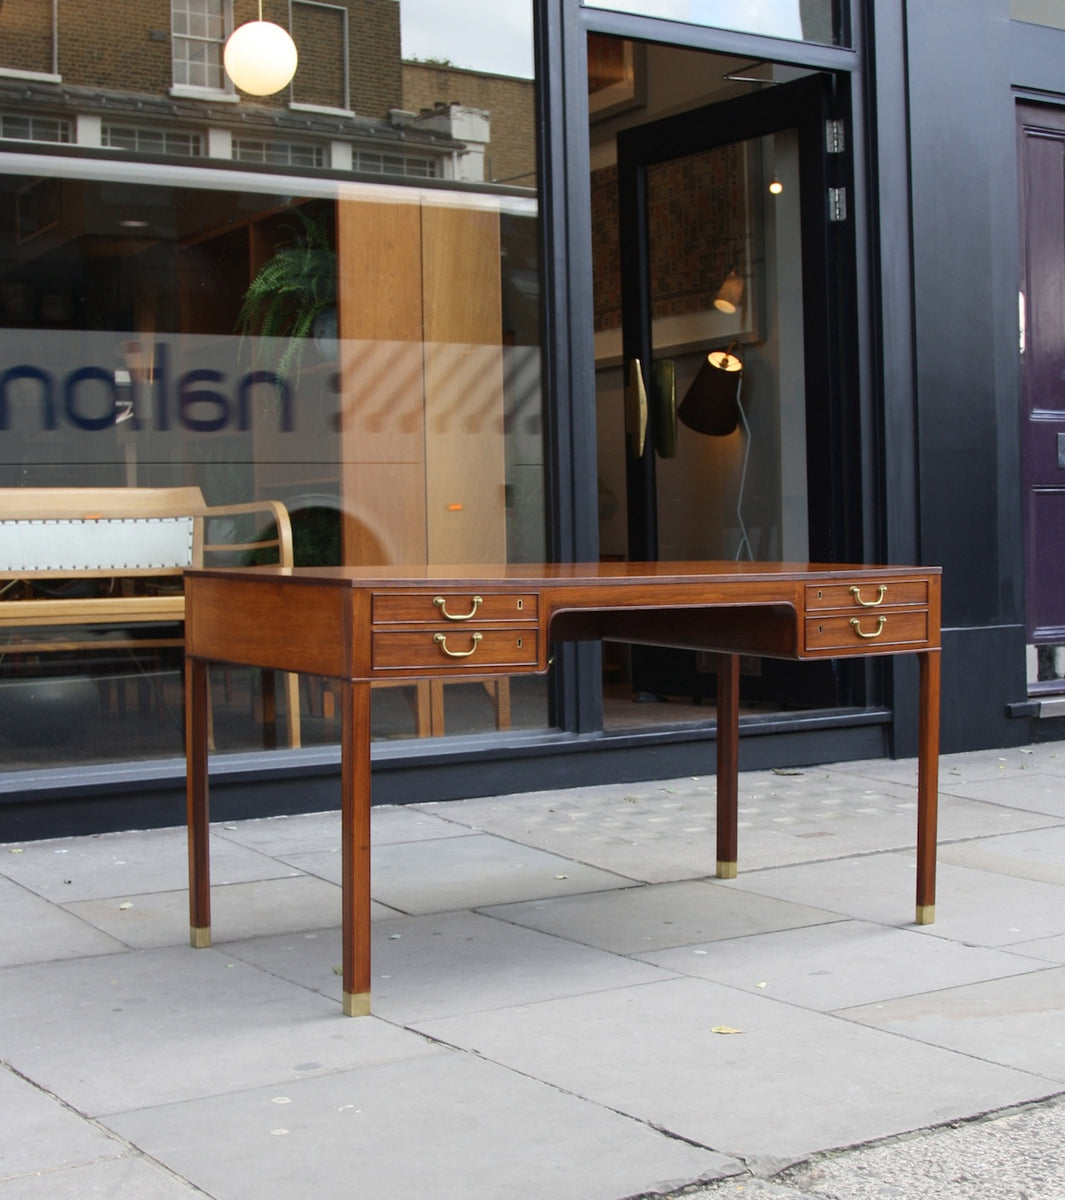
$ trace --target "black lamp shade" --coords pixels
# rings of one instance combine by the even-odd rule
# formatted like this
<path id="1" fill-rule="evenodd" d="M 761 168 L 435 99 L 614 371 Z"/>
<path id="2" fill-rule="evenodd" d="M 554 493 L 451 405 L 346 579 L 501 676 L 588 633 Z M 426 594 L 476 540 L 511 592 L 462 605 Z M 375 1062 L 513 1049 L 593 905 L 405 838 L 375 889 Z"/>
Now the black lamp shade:
<path id="1" fill-rule="evenodd" d="M 694 431 L 710 436 L 727 436 L 736 429 L 739 419 L 738 399 L 743 366 L 742 359 L 733 351 L 734 344 L 724 351 L 713 351 L 708 354 L 683 399 L 677 412 L 678 419 Z"/>

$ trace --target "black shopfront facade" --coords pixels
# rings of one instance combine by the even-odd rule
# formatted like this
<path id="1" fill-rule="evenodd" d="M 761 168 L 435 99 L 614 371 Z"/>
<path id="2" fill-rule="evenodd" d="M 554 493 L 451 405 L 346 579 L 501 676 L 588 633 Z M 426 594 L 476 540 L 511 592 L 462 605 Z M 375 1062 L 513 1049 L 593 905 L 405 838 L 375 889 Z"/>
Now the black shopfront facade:
<path id="1" fill-rule="evenodd" d="M 171 84 L 153 128 L 205 126 L 203 161 L 176 156 L 173 141 L 108 142 L 108 104 L 64 82 L 62 25 L 55 33 L 58 69 L 0 71 L 0 119 L 37 106 L 39 122 L 78 109 L 67 143 L 48 145 L 1 125 L 0 162 L 13 215 L 1 284 L 10 353 L 37 353 L 61 379 L 111 353 L 128 382 L 129 345 L 167 344 L 167 362 L 238 379 L 246 347 L 233 332 L 248 286 L 291 231 L 318 222 L 339 280 L 383 237 L 376 213 L 417 175 L 420 444 L 416 466 L 428 515 L 417 545 L 393 536 L 373 505 L 411 463 L 377 448 L 388 405 L 365 403 L 348 345 L 400 345 L 379 314 L 403 293 L 403 268 L 339 286 L 339 325 L 301 352 L 292 429 L 268 407 L 238 428 L 191 404 L 201 427 L 143 431 L 133 445 L 116 419 L 113 445 L 79 478 L 60 412 L 53 429 L 5 392 L 2 485 L 201 483 L 210 502 L 271 496 L 337 535 L 318 561 L 446 561 L 432 506 L 464 515 L 455 464 L 484 463 L 499 501 L 479 516 L 469 546 L 492 542 L 511 561 L 734 558 L 931 564 L 943 567 L 942 752 L 1014 746 L 1061 735 L 1065 695 L 1065 606 L 1054 585 L 1055 521 L 1065 528 L 1054 470 L 1065 471 L 1055 423 L 1065 359 L 1065 237 L 1065 172 L 1065 32 L 1037 1 L 785 0 L 753 18 L 745 5 L 538 0 L 530 8 L 529 163 L 497 171 L 517 83 L 505 70 L 438 70 L 439 107 L 416 118 L 410 94 L 329 102 L 294 91 L 267 113 L 214 91 Z M 402 689 L 375 694 L 374 800 L 395 803 L 713 773 L 713 672 L 697 656 L 561 643 L 546 681 L 514 681 L 505 722 L 477 684 L 448 693 L 443 735 L 417 738 Z M 185 809 L 177 661 L 103 671 L 129 693 L 92 718 L 111 750 L 73 740 L 25 748 L 17 731 L 0 740 L 0 840 L 181 823 Z M 743 663 L 740 768 L 784 767 L 916 753 L 917 666 L 903 659 L 860 665 Z M 305 743 L 263 750 L 249 682 L 218 673 L 215 707 L 221 742 L 212 762 L 214 815 L 228 818 L 336 808 L 339 768 L 327 685 L 302 687 Z M 671 419 L 664 379 L 684 398 L 708 351 L 727 348 L 743 362 L 739 422 L 710 432 Z M 428 268 L 461 229 L 483 276 L 445 286 Z M 77 200 L 84 227 L 60 246 L 43 180 L 61 163 L 60 207 Z M 154 238 L 129 225 L 120 254 L 92 222 L 117 194 L 127 220 L 159 222 Z M 482 329 L 427 314 L 462 307 L 471 285 L 492 297 Z M 281 157 L 240 158 L 252 140 L 231 118 L 239 110 Z M 443 373 L 469 370 L 464 399 L 442 391 L 429 362 L 439 350 Z M 650 397 L 643 436 L 634 402 L 634 358 Z M 244 328 L 241 339 L 279 345 L 284 333 Z M 391 143 L 383 171 L 360 140 Z M 44 304 L 43 295 L 74 297 L 74 315 Z M 379 128 L 361 118 L 377 102 Z M 298 157 L 315 141 L 325 157 Z"/>

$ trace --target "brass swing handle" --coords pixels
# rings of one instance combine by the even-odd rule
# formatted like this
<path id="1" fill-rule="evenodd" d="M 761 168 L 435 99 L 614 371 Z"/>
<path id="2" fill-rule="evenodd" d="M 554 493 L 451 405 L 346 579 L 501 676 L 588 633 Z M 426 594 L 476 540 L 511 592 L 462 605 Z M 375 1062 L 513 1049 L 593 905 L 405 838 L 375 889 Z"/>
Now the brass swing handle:
<path id="1" fill-rule="evenodd" d="M 878 586 L 877 592 L 877 596 L 875 600 L 863 600 L 861 596 L 861 588 L 858 586 L 851 586 L 850 592 L 858 605 L 865 607 L 874 607 L 881 604 L 886 594 L 887 586 L 882 584 Z"/>
<path id="2" fill-rule="evenodd" d="M 886 624 L 886 617 L 880 615 L 877 619 L 877 627 L 875 632 L 862 632 L 860 618 L 851 618 L 849 623 L 854 630 L 858 637 L 865 639 L 875 639 L 881 635 Z"/>
<path id="3" fill-rule="evenodd" d="M 455 651 L 448 648 L 447 643 L 447 635 L 440 633 L 435 634 L 433 640 L 440 648 L 443 654 L 452 658 L 465 658 L 474 654 L 484 635 L 479 632 L 472 632 L 471 636 L 472 644 L 469 650 L 461 651 Z"/>
<path id="4" fill-rule="evenodd" d="M 483 596 L 475 595 L 472 599 L 470 611 L 465 614 L 457 614 L 449 612 L 446 606 L 448 601 L 442 596 L 434 596 L 433 603 L 446 619 L 454 621 L 466 621 L 473 617 L 483 602 Z"/>

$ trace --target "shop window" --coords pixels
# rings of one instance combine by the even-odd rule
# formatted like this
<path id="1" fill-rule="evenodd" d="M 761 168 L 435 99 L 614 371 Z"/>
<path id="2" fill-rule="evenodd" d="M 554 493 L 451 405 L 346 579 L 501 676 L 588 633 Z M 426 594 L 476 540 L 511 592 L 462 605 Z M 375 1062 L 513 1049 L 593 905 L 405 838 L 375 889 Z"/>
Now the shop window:
<path id="1" fill-rule="evenodd" d="M 173 106 L 134 115 L 132 102 L 85 117 L 108 154 L 75 157 L 56 144 L 25 173 L 24 156 L 0 155 L 0 488 L 197 486 L 210 506 L 277 500 L 290 515 L 297 566 L 542 561 L 546 552 L 541 397 L 538 208 L 532 78 L 500 73 L 504 35 L 450 81 L 424 65 L 414 73 L 450 111 L 475 86 L 486 145 L 525 186 L 447 188 L 440 166 L 456 148 L 453 127 L 407 129 L 427 102 L 405 92 L 399 5 L 348 2 L 359 37 L 374 49 L 351 78 L 358 123 L 334 121 L 318 140 L 280 103 L 213 106 L 210 132 L 164 116 Z M 181 647 L 172 632 L 143 641 L 100 629 L 99 646 L 69 648 L 58 630 L 23 630 L 0 627 L 0 762 L 4 771 L 182 756 Z M 381 740 L 547 726 L 547 687 L 543 678 L 518 677 L 502 688 L 472 676 L 430 705 L 404 686 L 373 689 L 374 734 Z M 159 61 L 155 80 L 109 67 L 112 35 L 89 0 L 64 0 L 64 29 L 84 36 L 87 51 L 63 81 L 83 113 L 86 88 L 164 97 L 171 84 L 167 31 L 148 13 L 134 35 Z M 228 0 L 173 0 L 174 82 L 202 89 L 223 84 L 215 55 L 232 14 Z M 261 679 L 237 668 L 211 672 L 215 743 L 220 753 L 260 750 L 270 741 Z M 335 696 L 323 680 L 302 680 L 299 695 L 303 747 L 337 742 L 341 723 Z M 6 137 L 71 140 L 74 131 L 56 119 L 55 89 L 38 89 L 42 96 L 0 118 Z M 212 541 L 233 541 L 235 566 L 263 561 L 253 543 L 270 533 L 242 517 L 231 529 L 212 521 Z M 402 33 L 415 57 L 450 57 L 467 48 L 439 45 L 440 27 L 411 12 Z M 75 578 L 59 586 L 135 596 L 156 583 Z M 0 577 L 0 601 L 45 595 L 39 581 Z M 276 680 L 276 742 L 286 748 L 292 693 Z M 298 3 L 294 20 L 336 20 L 338 5 Z M 308 103 L 334 107 L 343 95 L 318 91 Z M 1 0 L 0 21 L 19 8 L 18 0 Z M 301 48 L 301 68 L 314 69 L 315 55 Z M 531 62 L 531 28 L 518 39 Z"/>
<path id="2" fill-rule="evenodd" d="M 176 86 L 221 90 L 226 86 L 222 57 L 227 30 L 225 0 L 171 0 L 172 28 L 173 81 Z"/>

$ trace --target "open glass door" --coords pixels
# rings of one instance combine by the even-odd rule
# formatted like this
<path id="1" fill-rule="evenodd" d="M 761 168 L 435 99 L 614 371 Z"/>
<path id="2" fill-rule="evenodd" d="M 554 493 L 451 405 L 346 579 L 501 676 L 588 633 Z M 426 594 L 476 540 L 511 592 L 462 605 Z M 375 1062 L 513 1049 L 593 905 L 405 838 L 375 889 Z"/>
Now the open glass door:
<path id="1" fill-rule="evenodd" d="M 616 128 L 600 130 L 592 90 L 592 180 L 600 450 L 601 546 L 605 557 L 668 560 L 741 559 L 803 562 L 836 558 L 837 516 L 850 459 L 844 423 L 833 418 L 839 358 L 830 310 L 827 145 L 829 77 L 766 64 L 740 64 L 717 55 L 653 45 L 638 47 L 594 35 L 589 48 L 590 76 L 599 58 L 632 62 L 633 106 L 607 118 Z M 685 720 L 683 707 L 713 697 L 714 667 L 704 656 L 637 649 L 607 654 L 603 710 L 607 726 Z M 771 710 L 836 706 L 844 700 L 839 674 L 830 665 L 745 663 L 742 693 L 747 706 Z M 632 699 L 669 702 L 631 708 Z M 705 102 L 717 85 L 722 98 Z"/>

